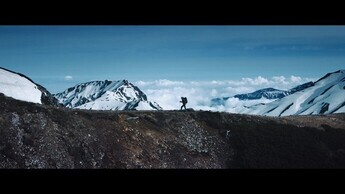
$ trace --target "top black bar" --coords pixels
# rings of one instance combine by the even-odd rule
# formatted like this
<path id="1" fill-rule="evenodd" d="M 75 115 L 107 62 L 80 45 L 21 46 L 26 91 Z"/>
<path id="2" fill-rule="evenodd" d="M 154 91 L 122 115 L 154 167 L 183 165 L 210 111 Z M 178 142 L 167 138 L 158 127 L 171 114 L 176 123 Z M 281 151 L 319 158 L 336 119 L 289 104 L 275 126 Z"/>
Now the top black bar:
<path id="1" fill-rule="evenodd" d="M 291 9 L 285 5 L 278 9 L 273 7 L 257 7 L 248 3 L 248 7 L 238 7 L 230 5 L 215 7 L 210 6 L 209 9 L 199 9 L 198 6 L 182 9 L 169 6 L 165 9 L 160 9 L 159 7 L 123 8 L 120 6 L 116 6 L 100 9 L 96 8 L 87 10 L 80 7 L 77 8 L 63 9 L 56 8 L 48 10 L 43 8 L 35 9 L 30 8 L 14 12 L 4 10 L 0 14 L 0 24 L 5 25 L 345 25 L 345 15 L 339 7 L 335 9 L 326 9 L 328 8 L 317 9 L 311 7 L 296 9 Z"/>

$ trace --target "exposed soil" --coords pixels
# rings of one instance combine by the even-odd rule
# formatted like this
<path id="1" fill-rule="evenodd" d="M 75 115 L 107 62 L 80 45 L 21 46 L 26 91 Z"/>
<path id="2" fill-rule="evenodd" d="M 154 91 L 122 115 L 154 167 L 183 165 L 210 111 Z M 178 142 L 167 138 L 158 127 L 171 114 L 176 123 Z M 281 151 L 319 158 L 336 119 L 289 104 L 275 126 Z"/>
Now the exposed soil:
<path id="1" fill-rule="evenodd" d="M 16 100 L 0 95 L 0 168 L 147 168 L 345 168 L 345 114 L 339 114 L 311 116 L 267 117 L 203 111 L 101 111 L 79 110 L 29 103 Z"/>

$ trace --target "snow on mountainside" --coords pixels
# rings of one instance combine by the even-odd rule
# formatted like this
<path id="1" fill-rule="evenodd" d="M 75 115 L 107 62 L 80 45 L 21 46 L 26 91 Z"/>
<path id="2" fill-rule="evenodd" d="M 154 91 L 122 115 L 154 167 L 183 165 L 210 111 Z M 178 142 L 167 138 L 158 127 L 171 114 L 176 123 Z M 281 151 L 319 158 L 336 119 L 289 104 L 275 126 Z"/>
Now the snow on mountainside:
<path id="1" fill-rule="evenodd" d="M 289 92 L 271 88 L 266 88 L 264 89 L 258 90 L 252 93 L 244 94 L 240 94 L 233 96 L 240 99 L 241 100 L 254 100 L 263 98 L 263 97 L 267 99 L 276 99 L 281 98 L 289 94 L 287 93 Z"/>
<path id="2" fill-rule="evenodd" d="M 243 94 L 238 94 L 232 97 L 233 98 L 237 98 L 242 101 L 246 101 L 245 105 L 246 104 L 251 104 L 255 101 L 270 102 L 270 100 L 274 100 L 279 99 L 312 86 L 314 86 L 314 82 L 307 82 L 309 83 L 302 84 L 295 87 L 291 89 L 286 91 L 284 90 L 280 90 L 273 88 L 265 88 L 251 93 Z M 215 98 L 211 100 L 211 106 L 218 106 L 222 105 L 224 106 L 226 102 L 231 97 L 224 97 L 222 98 Z"/>
<path id="3" fill-rule="evenodd" d="M 60 103 L 64 104 L 67 108 L 87 109 L 96 110 L 160 110 L 162 109 L 157 103 L 148 101 L 146 95 L 137 87 L 130 83 L 126 80 L 118 81 L 110 81 L 106 80 L 104 81 L 93 81 L 76 85 L 76 86 L 69 88 L 63 92 L 53 95 L 58 99 Z"/>
<path id="4" fill-rule="evenodd" d="M 320 114 L 325 114 L 338 113 L 345 112 L 345 70 L 340 70 L 332 73 L 329 73 L 317 81 L 313 83 L 313 85 L 302 90 L 267 104 L 259 104 L 248 108 L 244 108 L 240 113 L 253 114 L 272 116 L 303 115 Z"/>
<path id="5" fill-rule="evenodd" d="M 39 85 L 34 82 L 29 78 L 23 74 L 17 73 L 7 69 L 0 67 L 0 93 L 18 100 L 42 104 L 53 105 L 58 105 L 57 101 L 45 88 Z"/>
<path id="6" fill-rule="evenodd" d="M 211 100 L 211 106 L 215 107 L 216 106 L 223 106 L 227 103 L 232 100 L 238 100 L 243 101 L 244 104 L 251 104 L 254 102 L 269 102 L 275 99 L 281 98 L 287 95 L 289 95 L 288 91 L 285 91 L 272 88 L 266 88 L 264 89 L 258 90 L 254 92 L 245 94 L 238 94 L 232 97 L 215 98 Z"/>

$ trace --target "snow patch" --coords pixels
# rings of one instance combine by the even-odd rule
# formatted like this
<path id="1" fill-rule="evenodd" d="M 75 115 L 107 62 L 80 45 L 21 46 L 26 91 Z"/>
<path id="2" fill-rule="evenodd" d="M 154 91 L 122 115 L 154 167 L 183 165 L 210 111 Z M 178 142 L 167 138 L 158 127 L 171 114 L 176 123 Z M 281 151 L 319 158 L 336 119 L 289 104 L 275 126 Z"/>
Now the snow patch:
<path id="1" fill-rule="evenodd" d="M 37 85 L 32 82 L 26 78 L 14 73 L 5 70 L 0 68 L 0 93 L 6 94 L 5 95 L 16 99 L 19 100 L 42 104 L 41 100 L 42 92 L 38 89 Z"/>

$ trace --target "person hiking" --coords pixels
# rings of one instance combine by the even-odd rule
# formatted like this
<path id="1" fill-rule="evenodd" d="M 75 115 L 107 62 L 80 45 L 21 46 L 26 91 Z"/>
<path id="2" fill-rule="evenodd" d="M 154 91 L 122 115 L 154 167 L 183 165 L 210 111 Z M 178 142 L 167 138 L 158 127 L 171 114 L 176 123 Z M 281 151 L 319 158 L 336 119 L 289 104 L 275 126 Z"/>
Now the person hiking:
<path id="1" fill-rule="evenodd" d="M 183 104 L 182 105 L 180 110 L 182 110 L 182 108 L 183 106 L 186 111 L 186 103 L 188 102 L 186 97 L 181 97 L 181 101 L 179 101 Z"/>

